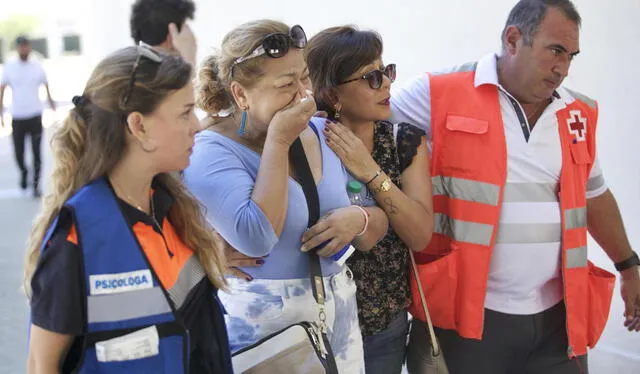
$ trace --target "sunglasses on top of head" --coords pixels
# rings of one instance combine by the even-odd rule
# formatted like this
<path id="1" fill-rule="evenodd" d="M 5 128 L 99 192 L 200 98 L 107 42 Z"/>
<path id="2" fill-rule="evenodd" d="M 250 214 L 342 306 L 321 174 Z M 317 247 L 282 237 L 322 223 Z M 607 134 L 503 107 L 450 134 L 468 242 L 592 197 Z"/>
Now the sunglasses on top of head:
<path id="1" fill-rule="evenodd" d="M 139 66 L 142 58 L 143 57 L 158 64 L 162 62 L 164 56 L 155 51 L 151 46 L 147 44 L 142 41 L 140 41 L 137 47 L 138 54 L 131 71 L 127 87 L 123 95 L 122 100 L 123 105 L 127 104 L 131 96 L 135 84 L 137 72 Z"/>
<path id="2" fill-rule="evenodd" d="M 266 55 L 272 58 L 281 58 L 287 54 L 291 46 L 297 49 L 302 49 L 306 47 L 307 43 L 307 38 L 305 33 L 301 26 L 295 25 L 290 29 L 288 34 L 282 33 L 274 33 L 266 35 L 262 40 L 262 42 L 247 56 L 237 58 L 234 62 L 233 66 L 237 65 L 250 59 L 264 55 Z"/>
<path id="3" fill-rule="evenodd" d="M 372 89 L 378 89 L 382 86 L 383 82 L 383 76 L 386 76 L 393 83 L 396 78 L 396 64 L 390 64 L 382 69 L 377 69 L 367 73 L 359 77 L 347 80 L 337 85 L 341 85 L 361 80 L 366 80 Z"/>

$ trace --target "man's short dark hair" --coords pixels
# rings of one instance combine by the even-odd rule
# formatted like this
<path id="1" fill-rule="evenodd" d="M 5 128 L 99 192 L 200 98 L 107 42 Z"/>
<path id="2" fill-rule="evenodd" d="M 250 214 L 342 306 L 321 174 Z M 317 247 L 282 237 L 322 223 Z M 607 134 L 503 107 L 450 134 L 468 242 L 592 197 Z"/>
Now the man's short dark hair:
<path id="1" fill-rule="evenodd" d="M 136 44 L 141 41 L 153 46 L 161 44 L 167 39 L 168 33 L 168 24 L 175 23 L 179 31 L 187 19 L 193 19 L 195 11 L 195 3 L 191 0 L 136 0 L 132 6 L 132 10 L 130 20 L 130 26 L 131 36 L 134 40 Z"/>
<path id="2" fill-rule="evenodd" d="M 29 39 L 25 35 L 21 35 L 16 38 L 15 43 L 18 46 L 29 45 L 30 43 Z"/>
<path id="3" fill-rule="evenodd" d="M 520 0 L 511 11 L 508 18 L 502 34 L 503 45 L 504 47 L 504 38 L 506 31 L 509 26 L 515 26 L 519 29 L 523 36 L 525 44 L 530 46 L 533 42 L 534 36 L 548 9 L 553 8 L 560 10 L 567 18 L 575 23 L 579 26 L 581 25 L 581 18 L 574 4 L 569 0 Z"/>

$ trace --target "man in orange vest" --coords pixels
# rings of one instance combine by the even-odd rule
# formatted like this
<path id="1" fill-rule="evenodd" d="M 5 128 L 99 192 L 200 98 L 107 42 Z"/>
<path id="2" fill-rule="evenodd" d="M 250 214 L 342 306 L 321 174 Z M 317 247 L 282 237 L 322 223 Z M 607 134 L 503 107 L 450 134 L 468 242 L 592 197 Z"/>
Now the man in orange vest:
<path id="1" fill-rule="evenodd" d="M 616 201 L 607 187 L 596 157 L 597 102 L 561 86 L 579 49 L 580 16 L 570 0 L 520 0 L 511 11 L 502 36 L 502 54 L 488 56 L 445 73 L 424 75 L 392 95 L 393 122 L 411 122 L 426 130 L 431 140 L 435 224 L 433 240 L 419 257 L 419 276 L 449 370 L 452 374 L 587 373 L 587 348 L 595 345 L 607 321 L 615 277 L 587 260 L 587 231 L 591 234 L 612 260 L 620 274 L 625 310 L 625 326 L 631 331 L 640 331 L 640 262 L 628 242 Z M 408 353 L 419 350 L 420 335 L 426 341 L 424 324 L 416 323 Z M 426 320 L 413 280 L 414 303 L 412 313 L 420 321 Z"/>

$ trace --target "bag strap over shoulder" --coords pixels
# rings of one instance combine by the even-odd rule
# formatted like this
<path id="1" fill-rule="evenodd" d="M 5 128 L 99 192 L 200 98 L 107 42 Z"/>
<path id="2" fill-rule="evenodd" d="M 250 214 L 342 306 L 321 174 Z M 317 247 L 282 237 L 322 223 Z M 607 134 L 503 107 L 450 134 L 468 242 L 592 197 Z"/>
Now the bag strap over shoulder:
<path id="1" fill-rule="evenodd" d="M 290 147 L 289 156 L 294 168 L 295 174 L 299 180 L 306 199 L 309 213 L 308 226 L 310 228 L 318 221 L 320 213 L 319 200 L 316 185 L 300 138 L 297 138 Z M 326 300 L 324 285 L 322 278 L 322 271 L 319 256 L 313 251 L 308 251 L 311 280 L 311 284 L 314 296 L 318 304 L 322 306 Z"/>

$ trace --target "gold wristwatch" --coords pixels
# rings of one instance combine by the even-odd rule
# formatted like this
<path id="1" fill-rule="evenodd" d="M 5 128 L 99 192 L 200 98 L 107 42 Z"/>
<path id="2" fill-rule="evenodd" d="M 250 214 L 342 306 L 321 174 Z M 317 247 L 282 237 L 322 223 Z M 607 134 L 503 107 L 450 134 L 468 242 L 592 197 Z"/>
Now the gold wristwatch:
<path id="1" fill-rule="evenodd" d="M 390 178 L 388 177 L 372 192 L 376 193 L 383 192 L 389 192 L 392 186 L 392 182 Z"/>

